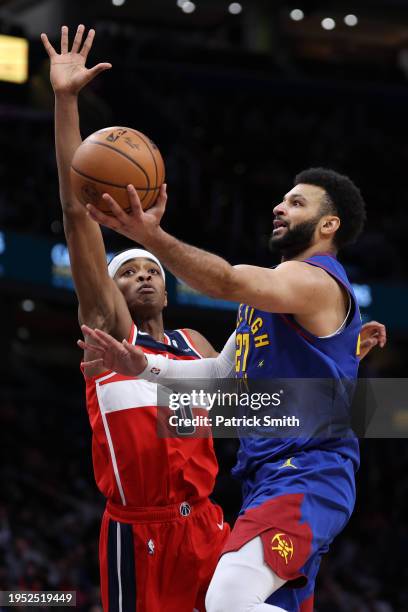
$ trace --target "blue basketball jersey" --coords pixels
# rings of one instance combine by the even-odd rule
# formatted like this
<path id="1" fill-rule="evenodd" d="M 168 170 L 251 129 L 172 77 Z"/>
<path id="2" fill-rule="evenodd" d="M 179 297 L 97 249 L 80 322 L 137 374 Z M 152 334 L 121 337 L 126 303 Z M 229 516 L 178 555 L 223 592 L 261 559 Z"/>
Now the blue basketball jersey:
<path id="1" fill-rule="evenodd" d="M 324 269 L 346 289 L 350 297 L 350 310 L 346 325 L 340 332 L 328 337 L 317 337 L 300 326 L 293 315 L 270 313 L 262 311 L 247 305 L 241 304 L 238 311 L 236 335 L 236 376 L 250 381 L 271 381 L 279 379 L 309 379 L 302 390 L 301 380 L 293 386 L 298 388 L 292 403 L 300 408 L 309 426 L 302 437 L 241 437 L 238 461 L 233 472 L 240 480 L 266 463 L 289 457 L 305 450 L 331 450 L 351 459 L 356 470 L 359 464 L 359 451 L 358 442 L 350 428 L 346 436 L 343 429 L 341 437 L 329 436 L 320 438 L 313 434 L 313 419 L 336 419 L 336 415 L 343 412 L 349 417 L 352 395 L 349 385 L 357 378 L 359 360 L 358 356 L 361 318 L 355 295 L 343 267 L 333 255 L 317 254 L 305 260 L 308 264 Z M 316 379 L 315 392 L 311 392 L 310 379 Z"/>

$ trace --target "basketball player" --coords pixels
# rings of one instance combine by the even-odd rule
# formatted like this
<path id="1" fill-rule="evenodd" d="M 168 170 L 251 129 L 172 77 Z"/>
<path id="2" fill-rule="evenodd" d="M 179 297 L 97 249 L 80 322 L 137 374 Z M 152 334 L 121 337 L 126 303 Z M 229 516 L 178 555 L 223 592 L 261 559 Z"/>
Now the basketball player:
<path id="1" fill-rule="evenodd" d="M 235 375 L 249 380 L 290 378 L 305 379 L 353 380 L 357 377 L 361 322 L 357 301 L 344 269 L 337 259 L 337 250 L 356 240 L 365 222 L 365 205 L 359 190 L 350 179 L 331 170 L 319 168 L 304 171 L 296 177 L 293 187 L 275 207 L 271 245 L 282 253 L 282 263 L 273 269 L 244 265 L 233 267 L 219 257 L 183 243 L 166 233 L 159 225 L 166 206 L 164 197 L 149 211 L 143 212 L 135 188 L 128 186 L 131 214 L 126 214 L 108 194 L 103 195 L 114 216 L 108 217 L 89 205 L 90 217 L 139 242 L 154 252 L 176 276 L 209 296 L 240 302 L 236 330 L 221 354 L 231 366 L 231 352 L 235 351 Z M 309 612 L 313 610 L 314 585 L 321 558 L 334 538 L 348 522 L 355 503 L 355 472 L 359 464 L 358 441 L 352 436 L 321 439 L 311 435 L 295 438 L 279 439 L 243 436 L 234 473 L 243 483 L 243 507 L 216 570 L 206 598 L 207 612 Z M 141 372 L 147 380 L 183 376 L 194 378 L 213 376 L 214 359 L 195 364 L 175 364 L 158 357 L 145 357 L 125 343 L 117 348 L 116 356 L 133 372 Z M 337 391 L 327 402 L 310 406 L 310 415 L 343 400 Z M 298 406 L 309 403 L 309 397 L 298 395 Z M 105 335 L 94 331 L 93 342 L 99 337 L 107 347 Z M 381 347 L 386 339 L 381 331 L 376 339 Z"/>
<path id="2" fill-rule="evenodd" d="M 210 502 L 208 495 L 212 492 L 217 471 L 217 465 L 211 437 L 159 439 L 157 435 L 157 385 L 116 374 L 97 366 L 85 366 L 87 407 L 93 432 L 93 459 L 96 483 L 107 500 L 100 536 L 100 565 L 103 608 L 105 612 L 162 612 L 204 612 L 204 597 L 221 551 L 229 532 L 220 507 Z M 152 254 L 138 248 L 118 254 L 107 267 L 105 249 L 99 225 L 89 218 L 86 210 L 73 195 L 70 184 L 70 164 L 75 151 L 81 142 L 77 97 L 80 90 L 98 74 L 111 66 L 105 63 L 87 70 L 85 64 L 95 33 L 91 29 L 82 45 L 84 26 L 79 25 L 70 51 L 67 26 L 62 28 L 60 55 L 56 52 L 43 33 L 42 39 L 51 61 L 51 81 L 55 94 L 55 121 L 56 149 L 64 227 L 69 250 L 72 273 L 79 304 L 79 321 L 93 327 L 98 326 L 119 339 L 126 338 L 148 354 L 160 354 L 171 360 L 193 360 L 217 354 L 204 337 L 192 330 L 164 331 L 162 313 L 167 303 L 164 272 L 159 260 Z M 85 360 L 94 356 L 85 351 Z"/>

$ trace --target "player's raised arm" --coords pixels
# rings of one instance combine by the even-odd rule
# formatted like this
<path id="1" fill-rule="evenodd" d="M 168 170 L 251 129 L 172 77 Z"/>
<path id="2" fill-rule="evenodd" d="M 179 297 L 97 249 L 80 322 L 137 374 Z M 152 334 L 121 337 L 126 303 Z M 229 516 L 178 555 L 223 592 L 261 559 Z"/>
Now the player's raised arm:
<path id="1" fill-rule="evenodd" d="M 129 185 L 128 194 L 132 209 L 130 214 L 125 213 L 108 194 L 103 195 L 115 216 L 108 217 L 89 204 L 88 209 L 93 219 L 141 243 L 154 252 L 169 270 L 192 287 L 212 297 L 245 303 L 265 311 L 307 314 L 309 309 L 314 307 L 318 299 L 325 301 L 328 297 L 330 288 L 337 285 L 329 276 L 322 271 L 301 262 L 286 262 L 274 270 L 253 266 L 232 266 L 222 258 L 182 242 L 164 231 L 160 226 L 166 203 L 166 190 L 163 186 L 157 203 L 144 213 L 135 189 Z"/>
<path id="2" fill-rule="evenodd" d="M 120 343 L 104 331 L 87 327 L 83 324 L 82 329 L 86 341 L 78 340 L 78 344 L 82 349 L 90 351 L 99 358 L 83 363 L 87 367 L 101 366 L 127 376 L 137 376 L 152 381 L 158 381 L 170 378 L 226 378 L 234 376 L 235 368 L 235 332 L 231 335 L 220 354 L 216 357 L 210 357 L 198 360 L 189 361 L 168 359 L 160 355 L 146 355 L 140 348 L 133 345 L 124 340 Z"/>
<path id="3" fill-rule="evenodd" d="M 131 319 L 122 294 L 108 274 L 104 244 L 99 226 L 86 214 L 86 210 L 73 194 L 70 182 L 70 169 L 72 158 L 81 141 L 78 107 L 78 95 L 81 89 L 102 72 L 112 66 L 107 63 L 101 63 L 89 69 L 85 65 L 96 31 L 90 30 L 85 38 L 85 27 L 79 24 L 71 48 L 69 42 L 69 33 L 66 25 L 61 28 L 61 43 L 60 54 L 55 50 L 44 33 L 40 36 L 50 59 L 50 79 L 55 95 L 55 139 L 61 201 L 63 213 L 65 235 L 67 240 L 74 283 L 80 306 L 80 317 L 82 321 L 102 327 L 124 338 L 130 329 Z"/>

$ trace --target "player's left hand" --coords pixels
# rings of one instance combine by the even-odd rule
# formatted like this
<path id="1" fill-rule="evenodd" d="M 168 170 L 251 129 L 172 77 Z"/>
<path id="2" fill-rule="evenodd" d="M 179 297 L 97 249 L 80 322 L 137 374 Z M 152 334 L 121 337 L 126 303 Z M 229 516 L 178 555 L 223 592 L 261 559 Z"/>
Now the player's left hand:
<path id="1" fill-rule="evenodd" d="M 147 210 L 143 211 L 141 203 L 134 185 L 128 185 L 127 190 L 131 211 L 127 214 L 112 197 L 106 193 L 102 196 L 112 212 L 111 216 L 106 215 L 91 204 L 87 204 L 87 209 L 91 218 L 100 224 L 104 225 L 138 243 L 148 248 L 157 236 L 160 226 L 160 222 L 165 211 L 167 200 L 167 184 L 162 184 L 158 198 L 155 204 Z"/>
<path id="2" fill-rule="evenodd" d="M 360 337 L 361 337 L 360 344 L 360 353 L 359 358 L 362 359 L 376 346 L 383 348 L 387 342 L 386 329 L 384 325 L 376 321 L 371 321 L 362 326 Z"/>
<path id="3" fill-rule="evenodd" d="M 102 330 L 89 328 L 88 326 L 82 324 L 81 329 L 87 341 L 78 340 L 77 343 L 80 348 L 91 351 L 99 356 L 99 358 L 81 363 L 84 367 L 99 366 L 104 366 L 105 368 L 126 376 L 137 376 L 143 372 L 147 365 L 147 360 L 141 348 L 133 345 L 124 340 L 120 343 L 113 337 Z"/>

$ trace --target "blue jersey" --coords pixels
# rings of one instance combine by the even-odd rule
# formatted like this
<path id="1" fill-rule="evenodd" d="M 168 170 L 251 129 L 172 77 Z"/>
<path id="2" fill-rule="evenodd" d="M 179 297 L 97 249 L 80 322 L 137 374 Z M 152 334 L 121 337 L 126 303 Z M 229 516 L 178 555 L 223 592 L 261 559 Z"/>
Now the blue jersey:
<path id="1" fill-rule="evenodd" d="M 236 334 L 236 363 L 237 377 L 250 381 L 280 379 L 317 379 L 328 382 L 336 381 L 334 393 L 332 388 L 331 395 L 317 382 L 316 387 L 318 395 L 312 398 L 309 392 L 302 393 L 300 388 L 294 402 L 302 405 L 307 419 L 323 411 L 335 419 L 338 412 L 345 411 L 349 414 L 351 405 L 351 392 L 347 383 L 355 381 L 358 371 L 359 336 L 361 329 L 361 317 L 353 290 L 342 265 L 332 255 L 318 254 L 304 260 L 308 264 L 324 269 L 346 289 L 350 297 L 350 310 L 346 325 L 339 333 L 323 338 L 315 336 L 300 326 L 292 315 L 265 312 L 244 304 L 239 306 Z M 242 479 L 266 463 L 276 461 L 306 450 L 331 450 L 351 459 L 356 470 L 359 463 L 359 453 L 358 442 L 350 429 L 347 436 L 331 437 L 318 438 L 310 428 L 303 437 L 270 438 L 255 436 L 241 438 L 237 464 L 232 473 Z"/>

